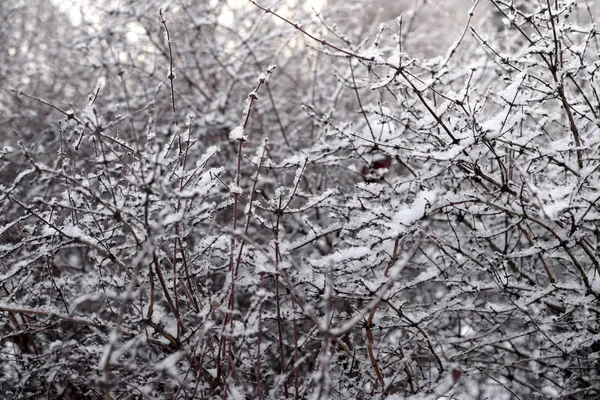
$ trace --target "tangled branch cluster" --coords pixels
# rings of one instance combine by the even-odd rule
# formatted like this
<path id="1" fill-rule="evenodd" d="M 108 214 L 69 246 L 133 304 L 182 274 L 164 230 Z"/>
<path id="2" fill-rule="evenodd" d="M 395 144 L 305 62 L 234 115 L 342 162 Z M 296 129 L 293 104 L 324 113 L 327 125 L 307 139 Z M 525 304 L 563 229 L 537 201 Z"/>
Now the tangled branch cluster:
<path id="1" fill-rule="evenodd" d="M 600 223 L 600 96 L 600 48 L 589 5 L 566 1 L 474 1 L 470 16 L 489 6 L 490 25 L 469 25 L 445 56 L 422 61 L 403 51 L 412 26 L 402 19 L 369 38 L 351 39 L 353 27 L 330 24 L 324 15 L 272 7 L 250 0 L 247 8 L 229 8 L 224 3 L 178 1 L 158 14 L 154 2 L 101 9 L 96 20 L 70 27 L 79 36 L 56 45 L 55 54 L 78 55 L 78 62 L 49 76 L 15 72 L 10 91 L 1 94 L 7 132 L 0 155 L 0 390 L 7 398 L 200 399 L 343 399 L 439 399 L 590 399 L 600 397 Z M 27 10 L 16 2 L 6 35 L 15 34 L 19 20 L 27 36 Z M 64 30 L 52 20 L 45 27 L 63 38 Z M 33 37 L 31 51 L 48 51 Z"/>

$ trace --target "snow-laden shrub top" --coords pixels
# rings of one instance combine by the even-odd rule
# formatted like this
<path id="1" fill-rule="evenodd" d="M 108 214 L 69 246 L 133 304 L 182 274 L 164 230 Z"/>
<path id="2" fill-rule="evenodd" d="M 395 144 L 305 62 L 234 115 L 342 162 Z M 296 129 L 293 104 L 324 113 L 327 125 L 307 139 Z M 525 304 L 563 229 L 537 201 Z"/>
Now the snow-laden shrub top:
<path id="1" fill-rule="evenodd" d="M 23 43 L 2 55 L 15 69 L 6 71 L 1 106 L 4 132 L 0 154 L 0 343 L 2 347 L 0 390 L 7 398 L 280 399 L 596 398 L 600 393 L 598 370 L 600 297 L 599 216 L 600 134 L 599 47 L 590 4 L 570 1 L 475 1 L 454 45 L 441 57 L 422 60 L 404 49 L 418 47 L 422 34 L 413 39 L 411 20 L 421 8 L 409 9 L 392 25 L 375 27 L 355 38 L 358 21 L 330 24 L 327 7 L 323 13 L 251 0 L 244 7 L 176 2 L 163 9 L 154 2 L 95 5 L 97 11 L 74 26 L 56 9 L 33 25 L 31 7 L 14 1 L 3 35 Z M 26 46 L 40 58 L 31 64 L 23 53 Z"/>

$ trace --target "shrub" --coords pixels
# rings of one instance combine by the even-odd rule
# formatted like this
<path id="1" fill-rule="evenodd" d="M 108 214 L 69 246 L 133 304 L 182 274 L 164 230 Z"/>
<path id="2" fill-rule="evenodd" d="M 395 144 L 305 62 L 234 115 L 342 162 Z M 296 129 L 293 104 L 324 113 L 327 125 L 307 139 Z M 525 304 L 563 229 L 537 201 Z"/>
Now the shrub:
<path id="1" fill-rule="evenodd" d="M 569 1 L 511 2 L 488 0 L 494 15 L 489 25 L 469 26 L 443 57 L 420 60 L 404 52 L 407 24 L 402 20 L 357 43 L 343 34 L 344 28 L 299 7 L 270 9 L 253 0 L 245 7 L 177 2 L 164 11 L 151 2 L 103 8 L 94 18 L 68 28 L 73 35 L 64 50 L 77 60 L 70 71 L 59 67 L 54 78 L 39 76 L 40 85 L 14 81 L 5 96 L 10 135 L 2 152 L 0 255 L 0 301 L 2 357 L 1 391 L 9 398 L 387 398 L 391 399 L 484 398 L 596 398 L 600 393 L 598 370 L 600 308 L 598 200 L 599 149 L 598 44 L 590 7 Z M 69 84 L 57 89 L 51 79 Z M 16 3 L 13 12 L 25 13 Z"/>

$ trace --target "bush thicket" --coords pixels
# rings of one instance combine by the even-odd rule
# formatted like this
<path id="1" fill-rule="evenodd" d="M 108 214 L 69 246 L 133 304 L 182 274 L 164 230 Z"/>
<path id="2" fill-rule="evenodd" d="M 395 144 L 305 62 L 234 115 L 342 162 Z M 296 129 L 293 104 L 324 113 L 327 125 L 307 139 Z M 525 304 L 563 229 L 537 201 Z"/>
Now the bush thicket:
<path id="1" fill-rule="evenodd" d="M 77 21 L 48 2 L 16 0 L 3 5 L 0 103 L 3 147 L 0 156 L 0 388 L 3 398 L 140 399 L 374 399 L 590 399 L 600 397 L 600 225 L 599 43 L 589 2 L 475 0 L 457 41 L 439 57 L 421 59 L 404 51 L 428 39 L 423 34 L 411 37 L 413 12 L 386 26 L 331 22 L 335 9 L 318 14 L 305 7 L 250 0 L 237 8 L 223 2 L 177 0 L 165 6 L 153 1 L 97 2 Z"/>

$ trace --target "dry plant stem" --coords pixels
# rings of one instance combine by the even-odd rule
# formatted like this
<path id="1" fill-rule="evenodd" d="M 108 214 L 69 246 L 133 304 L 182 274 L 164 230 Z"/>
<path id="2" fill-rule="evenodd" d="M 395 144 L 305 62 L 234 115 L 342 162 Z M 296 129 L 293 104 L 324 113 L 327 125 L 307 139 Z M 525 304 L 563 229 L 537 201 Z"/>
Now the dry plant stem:
<path id="1" fill-rule="evenodd" d="M 246 220 L 242 239 L 239 246 L 236 262 L 234 278 L 237 278 L 241 261 L 243 249 L 247 238 L 251 220 L 256 191 L 257 184 L 259 180 L 259 174 L 262 167 L 262 164 L 265 158 L 267 150 L 268 140 L 264 139 L 263 143 L 263 147 L 258 164 L 256 170 L 255 174 L 252 180 L 253 181 L 253 185 L 251 189 L 249 203 L 249 207 Z"/>
<path id="2" fill-rule="evenodd" d="M 239 196 L 239 187 L 241 179 L 241 163 L 243 156 L 243 145 L 246 139 L 243 136 L 238 139 L 238 144 L 236 174 L 235 180 L 236 190 L 232 193 L 233 197 L 233 209 L 231 247 L 230 251 L 229 266 L 229 271 L 231 279 L 231 283 L 228 304 L 228 311 L 234 311 L 235 305 L 235 283 L 240 263 L 245 238 L 242 240 L 238 254 L 237 261 L 234 255 L 236 247 L 236 238 Z M 234 367 L 233 362 L 233 358 L 232 337 L 227 338 L 223 330 L 221 340 L 221 344 L 219 354 L 227 353 L 227 377 L 231 376 Z M 266 83 L 266 79 L 262 76 L 257 86 L 248 96 L 246 109 L 243 118 L 242 129 L 245 130 L 248 123 L 254 101 L 258 99 L 257 94 L 262 85 Z M 247 232 L 249 221 L 251 216 L 252 202 L 254 197 L 256 185 L 256 180 L 251 193 L 250 208 L 245 232 Z M 233 329 L 233 318 L 230 312 L 225 317 L 223 327 L 229 325 Z M 225 389 L 223 393 L 223 399 L 227 398 L 228 388 L 228 378 L 225 381 Z M 221 377 L 220 356 L 218 358 L 218 379 Z M 258 179 L 258 173 L 264 157 L 264 151 L 259 164 L 256 175 L 256 179 Z M 270 74 L 275 67 L 269 67 L 265 74 Z M 266 142 L 264 150 L 266 152 Z"/>
<path id="3" fill-rule="evenodd" d="M 377 308 L 375 307 L 371 312 L 368 317 L 367 321 L 365 323 L 365 333 L 367 341 L 367 348 L 369 357 L 373 368 L 376 374 L 378 382 L 383 391 L 385 388 L 385 382 L 383 376 L 376 359 L 373 349 L 373 345 L 372 322 Z"/>
<path id="4" fill-rule="evenodd" d="M 242 137 L 237 139 L 238 141 L 237 160 L 236 175 L 235 179 L 236 189 L 233 194 L 233 212 L 232 229 L 233 233 L 231 241 L 231 250 L 229 264 L 229 271 L 232 275 L 231 291 L 233 296 L 235 286 L 234 253 L 236 240 L 235 239 L 235 233 L 237 229 L 237 225 L 238 203 L 240 194 L 238 190 L 241 179 L 241 163 L 243 156 L 243 145 L 246 140 Z M 248 99 L 249 103 L 247 108 L 246 113 L 243 117 L 242 129 L 246 129 L 252 109 L 253 104 L 257 97 L 256 95 L 261 87 L 264 83 L 264 80 L 261 80 L 253 92 L 248 95 Z"/>
<path id="5" fill-rule="evenodd" d="M 52 270 L 53 267 L 57 267 L 54 258 L 54 253 L 52 256 L 47 258 L 46 263 L 46 267 L 51 281 L 54 288 L 57 292 L 65 308 L 66 313 L 70 315 L 69 307 L 67 302 L 64 296 L 63 291 L 57 284 Z"/>
<path id="6" fill-rule="evenodd" d="M 285 359 L 281 318 L 280 294 L 279 281 L 279 271 L 280 267 L 279 263 L 280 259 L 279 244 L 279 237 L 280 213 L 277 213 L 274 233 L 275 239 L 275 270 L 276 268 L 275 283 L 276 309 L 277 317 L 278 337 L 278 341 L 280 357 L 280 372 L 283 376 L 285 373 Z M 288 389 L 287 378 L 284 382 L 284 393 L 286 398 L 288 398 Z M 279 200 L 279 206 L 281 209 L 281 197 Z M 296 386 L 296 396 L 299 394 Z"/>
<path id="7" fill-rule="evenodd" d="M 543 267 L 550 282 L 551 283 L 556 283 L 556 281 L 551 272 L 543 254 L 543 253 L 540 252 L 538 256 Z M 526 238 L 529 244 L 533 247 L 535 244 L 528 231 L 521 225 L 519 225 L 519 228 L 523 234 Z"/>
<path id="8" fill-rule="evenodd" d="M 554 17 L 552 13 L 552 7 L 550 4 L 550 0 L 546 0 L 548 7 L 548 11 L 550 18 L 550 22 L 552 26 L 552 32 L 554 39 L 554 64 L 557 69 L 559 64 L 559 60 L 562 60 L 562 53 L 560 48 L 560 44 L 559 40 L 557 36 L 556 28 L 554 20 Z M 558 13 L 558 4 L 556 0 L 555 5 Z M 560 64 L 562 68 L 562 61 L 560 61 Z"/>
<path id="9" fill-rule="evenodd" d="M 41 98 L 27 94 L 21 91 L 12 90 L 12 92 L 16 93 L 17 95 L 24 96 L 45 105 L 58 111 L 67 117 L 67 121 L 72 120 L 79 124 L 83 126 L 84 124 L 75 116 L 73 112 L 68 112 L 46 101 Z"/>
<path id="10" fill-rule="evenodd" d="M 260 170 L 266 154 L 268 140 L 266 138 L 263 143 L 263 147 L 253 180 L 253 185 L 250 193 L 249 204 L 249 208 L 245 224 L 243 235 L 239 245 L 238 252 L 233 270 L 234 272 L 232 277 L 234 281 L 237 277 L 241 263 L 241 259 L 247 236 L 252 216 L 252 209 L 255 198 L 256 188 L 258 181 Z M 230 295 L 230 306 L 233 310 L 233 306 L 235 299 L 234 295 L 233 286 Z"/>
<path id="11" fill-rule="evenodd" d="M 178 277 L 177 264 L 178 244 L 180 240 L 180 226 L 179 221 L 177 221 L 174 228 L 175 232 L 175 236 L 173 240 L 173 257 L 172 261 L 173 269 L 173 288 L 175 307 L 178 315 L 180 313 L 179 306 L 179 300 L 177 288 Z M 179 136 L 179 155 L 181 170 L 179 180 L 179 188 L 180 194 L 183 190 L 184 186 L 185 173 L 187 164 L 187 160 L 191 142 L 191 138 L 192 116 L 189 120 L 185 150 L 182 149 L 181 143 L 181 139 Z M 190 280 L 186 262 L 184 262 L 186 269 L 185 273 L 190 286 L 189 290 L 192 290 L 191 280 Z M 180 213 L 181 209 L 181 198 L 177 199 L 176 213 Z M 197 309 L 197 304 L 194 297 L 189 299 L 195 304 Z M 183 247 L 181 253 L 184 260 L 186 255 L 183 251 Z M 178 328 L 178 339 L 181 333 Z"/>
<path id="12" fill-rule="evenodd" d="M 327 374 L 329 357 L 327 355 L 331 341 L 329 337 L 324 337 L 321 342 L 321 347 L 317 364 L 316 369 L 319 371 L 316 377 L 317 383 L 313 378 L 312 386 L 313 384 L 313 393 L 316 385 L 318 389 L 318 391 L 313 398 L 317 399 L 323 399 L 328 398 L 329 390 L 327 379 L 325 377 Z"/>
<path id="13" fill-rule="evenodd" d="M 256 381 L 256 394 L 259 399 L 264 399 L 263 393 L 261 373 L 261 352 L 262 330 L 262 312 L 263 304 L 262 300 L 258 307 L 257 338 L 256 363 L 255 369 Z M 260 288 L 264 290 L 264 273 L 261 273 L 260 282 Z"/>
<path id="14" fill-rule="evenodd" d="M 208 93 L 200 86 L 196 80 L 190 77 L 188 73 L 184 69 L 177 72 L 183 79 L 188 86 L 194 89 L 202 96 L 204 100 L 210 100 L 215 93 Z M 154 36 L 151 31 L 144 26 L 144 30 L 146 37 L 155 48 L 159 52 L 162 57 L 169 61 L 170 59 L 168 52 L 156 40 Z"/>
<path id="15" fill-rule="evenodd" d="M 461 34 L 459 38 L 452 46 L 448 52 L 446 57 L 445 57 L 444 61 L 437 70 L 439 74 L 439 72 L 445 69 L 453 55 L 455 54 L 458 49 L 471 25 L 471 21 L 474 15 L 475 11 L 481 0 L 475 0 L 475 2 L 469 10 L 468 15 L 468 19 Z"/>
<path id="16" fill-rule="evenodd" d="M 152 320 L 153 311 L 154 307 L 154 293 L 155 289 L 154 284 L 154 274 L 152 266 L 152 264 L 148 264 L 148 279 L 150 287 L 149 293 L 148 295 L 149 299 L 148 300 L 148 304 L 146 316 L 146 320 Z"/>
<path id="17" fill-rule="evenodd" d="M 282 122 L 275 102 L 269 85 L 267 82 L 266 86 L 267 94 L 268 92 L 270 102 L 279 127 L 283 138 L 287 146 L 291 149 L 292 147 L 288 139 L 288 136 Z"/>
<path id="18" fill-rule="evenodd" d="M 355 94 L 358 104 L 360 112 L 364 119 L 370 133 L 372 141 L 376 141 L 375 136 L 371 124 L 368 119 L 366 111 L 364 109 L 358 89 L 359 89 L 357 85 L 355 77 L 354 68 L 352 65 L 352 59 L 349 59 L 349 65 L 352 81 L 352 88 Z"/>
<path id="19" fill-rule="evenodd" d="M 160 266 L 160 262 L 155 252 L 153 256 L 155 270 L 164 293 L 166 299 L 172 312 L 178 322 L 178 329 L 180 329 L 182 333 L 185 333 L 187 330 L 184 325 L 177 308 L 174 303 L 169 293 L 168 286 L 164 277 Z M 163 258 L 163 260 L 172 271 L 173 267 L 171 263 L 167 258 Z"/>
<path id="20" fill-rule="evenodd" d="M 398 237 L 397 237 L 394 242 L 394 246 L 392 256 L 384 272 L 385 277 L 389 276 L 389 272 L 390 270 L 398 260 L 398 254 L 400 239 L 402 238 Z"/>
<path id="21" fill-rule="evenodd" d="M 297 400 L 299 399 L 299 364 L 298 366 L 299 358 L 299 344 L 298 346 L 299 340 L 298 329 L 295 315 L 293 319 L 294 347 L 294 381 L 295 395 L 294 399 Z M 291 297 L 292 310 L 296 315 L 296 303 L 293 297 Z"/>
<path id="22" fill-rule="evenodd" d="M 404 39 L 403 36 L 402 28 L 403 24 L 403 19 L 402 14 L 398 19 L 398 68 L 401 69 L 402 67 L 402 62 L 403 42 Z"/>
<path id="23" fill-rule="evenodd" d="M 597 253 L 595 253 L 593 249 L 594 247 L 590 244 L 583 238 L 582 238 L 579 243 L 580 246 L 588 256 L 594 265 L 597 273 L 600 274 L 600 262 L 597 257 Z"/>
<path id="24" fill-rule="evenodd" d="M 576 152 L 579 170 L 583 168 L 583 160 L 580 135 L 569 103 L 566 96 L 563 82 L 560 81 L 557 74 L 559 67 L 559 63 L 562 67 L 562 53 L 560 47 L 562 47 L 558 38 L 553 13 L 552 15 L 551 6 L 549 0 L 547 0 L 548 12 L 550 16 L 550 20 L 554 37 L 554 62 L 549 64 L 549 68 L 552 74 L 554 81 L 558 85 L 557 90 L 560 99 L 567 116 L 572 134 L 577 148 Z"/>
<path id="25" fill-rule="evenodd" d="M 594 117 L 599 118 L 599 114 L 600 110 L 596 110 L 587 96 L 575 78 L 571 75 L 568 76 L 569 79 L 577 89 L 578 93 L 581 95 L 588 107 L 590 112 Z"/>
<path id="26" fill-rule="evenodd" d="M 268 141 L 266 138 L 263 143 L 263 147 L 253 180 L 253 185 L 250 193 L 249 206 L 243 236 L 239 246 L 233 279 L 234 282 L 237 277 L 241 263 L 242 255 L 249 229 L 252 216 L 252 209 L 256 192 L 256 188 L 259 178 L 259 174 L 266 154 Z M 232 285 L 232 290 L 230 294 L 229 305 L 230 309 L 233 310 L 235 302 L 234 292 L 234 288 Z M 228 370 L 228 378 L 230 377 L 233 371 L 233 366 L 230 362 Z M 233 324 L 233 318 L 231 318 L 229 323 Z M 233 325 L 230 326 L 233 330 Z M 231 340 L 230 345 L 231 347 Z"/>
<path id="27" fill-rule="evenodd" d="M 281 217 L 288 208 L 296 195 L 301 179 L 304 175 L 306 167 L 309 158 L 305 158 L 299 174 L 295 181 L 294 187 L 289 196 L 289 197 L 283 206 L 280 197 L 278 207 L 279 208 L 275 211 L 276 215 L 276 221 L 274 231 L 275 257 L 275 266 L 277 275 L 275 276 L 276 292 L 276 305 L 278 325 L 279 343 L 281 370 L 281 374 L 285 373 L 285 363 L 283 343 L 283 336 L 281 322 L 280 299 L 279 286 L 280 262 L 282 258 L 280 250 L 279 230 L 280 230 Z M 294 339 L 294 377 L 295 399 L 299 399 L 298 364 L 298 331 L 295 317 L 293 321 Z M 290 296 L 294 312 L 296 307 L 294 296 Z M 288 396 L 287 379 L 284 383 L 285 396 Z"/>
<path id="28" fill-rule="evenodd" d="M 167 76 L 170 82 L 170 87 L 172 108 L 175 125 L 178 126 L 178 123 L 175 100 L 174 83 L 175 75 L 173 65 L 173 57 L 170 33 L 168 29 L 166 21 L 163 16 L 163 12 L 162 7 L 159 11 L 160 19 L 161 24 L 164 26 L 166 34 L 169 52 L 169 73 Z"/>
<path id="29" fill-rule="evenodd" d="M 191 258 L 189 252 L 189 248 L 183 246 L 181 242 L 181 238 L 178 238 L 178 241 L 183 264 L 187 283 L 187 287 L 185 286 L 186 282 L 182 282 L 182 287 L 186 290 L 187 296 L 191 299 L 194 311 L 199 312 L 200 308 L 198 301 L 198 295 L 197 291 L 194 286 L 189 269 Z"/>
<path id="30" fill-rule="evenodd" d="M 119 57 L 115 53 L 113 48 L 109 41 L 108 47 L 115 64 L 118 68 L 117 75 L 123 91 L 125 98 L 127 106 L 127 111 L 130 113 L 132 109 L 131 104 L 131 99 L 126 83 L 124 76 L 125 74 L 119 65 L 120 64 Z M 130 119 L 129 122 L 130 128 L 134 136 L 138 151 L 139 155 L 139 150 L 141 146 L 138 133 L 134 125 L 133 120 Z M 95 93 L 96 97 L 97 97 L 98 93 Z"/>
<path id="31" fill-rule="evenodd" d="M 572 112 L 571 107 L 566 97 L 563 84 L 559 83 L 558 92 L 559 96 L 568 118 L 570 129 L 572 133 L 575 142 L 578 166 L 580 170 L 583 168 L 583 158 L 581 146 L 581 140 L 579 132 Z M 555 77 L 555 81 L 558 81 L 558 77 L 557 77 L 555 72 L 553 72 L 553 76 Z"/>
<path id="32" fill-rule="evenodd" d="M 486 372 L 481 368 L 480 367 L 476 367 L 479 371 L 497 383 L 510 393 L 511 395 L 515 397 L 516 400 L 521 400 L 521 397 L 520 397 L 512 390 L 499 380 L 495 378 Z"/>
<path id="33" fill-rule="evenodd" d="M 110 393 L 110 379 L 111 373 L 110 366 L 112 353 L 114 352 L 116 344 L 118 343 L 119 330 L 123 321 L 123 315 L 129 302 L 131 301 L 131 296 L 137 283 L 137 276 L 134 276 L 126 293 L 127 295 L 125 299 L 121 303 L 117 317 L 116 326 L 112 331 L 110 337 L 108 345 L 107 343 L 108 348 L 106 349 L 100 362 L 100 366 L 103 370 L 103 380 L 102 384 L 105 396 L 108 400 L 113 398 Z"/>

